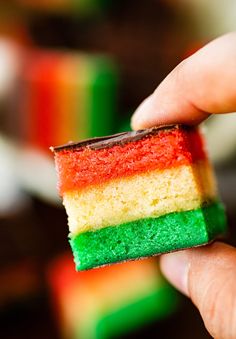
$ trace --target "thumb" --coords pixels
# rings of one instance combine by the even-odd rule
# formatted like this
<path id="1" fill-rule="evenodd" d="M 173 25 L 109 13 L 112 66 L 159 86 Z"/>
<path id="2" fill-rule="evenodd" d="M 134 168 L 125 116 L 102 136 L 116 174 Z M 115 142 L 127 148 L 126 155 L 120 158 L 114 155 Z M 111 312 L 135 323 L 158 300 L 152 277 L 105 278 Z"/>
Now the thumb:
<path id="1" fill-rule="evenodd" d="M 200 248 L 190 249 L 174 253 L 163 255 L 161 258 L 161 267 L 162 271 L 169 281 L 185 294 L 189 296 L 200 312 L 207 329 L 214 338 L 221 339 L 236 339 L 236 249 L 228 245 L 221 243 L 216 243 Z"/>

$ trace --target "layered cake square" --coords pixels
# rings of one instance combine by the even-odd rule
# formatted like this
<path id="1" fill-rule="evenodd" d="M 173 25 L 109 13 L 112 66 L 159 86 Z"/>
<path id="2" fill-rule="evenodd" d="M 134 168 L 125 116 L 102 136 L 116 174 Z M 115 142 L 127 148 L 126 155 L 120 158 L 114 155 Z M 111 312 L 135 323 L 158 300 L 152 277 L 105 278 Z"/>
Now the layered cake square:
<path id="1" fill-rule="evenodd" d="M 59 190 L 68 215 L 68 220 L 70 233 L 69 237 L 77 270 L 84 270 L 117 262 L 151 256 L 167 252 L 206 244 L 225 232 L 226 224 L 224 209 L 218 198 L 214 175 L 206 154 L 202 136 L 197 128 L 178 125 L 172 125 L 131 132 L 127 132 L 111 136 L 86 140 L 53 148 L 59 181 Z"/>

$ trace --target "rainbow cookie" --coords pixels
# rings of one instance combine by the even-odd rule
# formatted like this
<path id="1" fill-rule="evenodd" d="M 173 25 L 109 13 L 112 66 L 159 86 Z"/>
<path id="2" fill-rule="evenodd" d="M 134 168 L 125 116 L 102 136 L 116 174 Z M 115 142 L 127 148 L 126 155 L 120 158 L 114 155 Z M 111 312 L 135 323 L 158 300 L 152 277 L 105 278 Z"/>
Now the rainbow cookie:
<path id="1" fill-rule="evenodd" d="M 37 147 L 43 150 L 47 151 L 52 144 L 59 144 L 66 143 L 71 140 L 80 140 L 96 136 L 100 136 L 112 131 L 115 113 L 116 101 L 117 70 L 113 63 L 108 57 L 88 54 L 41 50 L 32 52 L 22 72 L 21 91 L 19 94 L 19 107 L 21 118 L 22 141 L 31 146 Z"/>
<path id="2" fill-rule="evenodd" d="M 112 263 L 145 257 L 176 250 L 206 244 L 225 231 L 226 227 L 224 210 L 218 199 L 214 176 L 205 152 L 201 135 L 197 129 L 179 125 L 147 129 L 135 132 L 128 132 L 102 138 L 92 139 L 78 143 L 73 143 L 54 148 L 56 165 L 59 178 L 59 190 L 69 217 L 70 241 L 73 252 L 77 270 L 83 270 Z"/>
<path id="3" fill-rule="evenodd" d="M 157 262 L 153 258 L 145 260 L 120 264 L 83 272 L 75 272 L 73 264 L 70 255 L 65 255 L 52 264 L 49 270 L 49 283 L 51 290 L 52 300 L 57 318 L 60 331 L 63 338 L 96 339 L 106 339 L 120 336 L 138 329 L 160 319 L 164 318 L 174 312 L 177 305 L 178 297 L 176 293 L 165 281 L 160 274 Z"/>

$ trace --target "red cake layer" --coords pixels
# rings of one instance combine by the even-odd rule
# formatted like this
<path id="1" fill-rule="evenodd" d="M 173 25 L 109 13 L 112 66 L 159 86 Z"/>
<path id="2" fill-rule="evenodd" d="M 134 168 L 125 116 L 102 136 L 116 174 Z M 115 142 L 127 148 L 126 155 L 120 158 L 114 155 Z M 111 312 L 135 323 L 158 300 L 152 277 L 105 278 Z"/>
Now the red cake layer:
<path id="1" fill-rule="evenodd" d="M 93 150 L 88 147 L 84 147 L 69 149 L 63 149 L 56 152 L 55 157 L 56 164 L 59 176 L 59 188 L 60 194 L 70 191 L 76 190 L 91 185 L 100 184 L 112 179 L 131 176 L 135 174 L 157 169 L 165 169 L 190 164 L 198 160 L 205 159 L 206 157 L 201 136 L 196 129 L 161 129 L 158 134 L 147 136 L 140 140 L 127 143 L 123 145 L 118 145 L 97 150 Z"/>
<path id="2" fill-rule="evenodd" d="M 28 97 L 24 114 L 27 118 L 27 125 L 28 139 L 27 141 L 37 146 L 40 146 L 47 150 L 52 141 L 56 117 L 52 116 L 57 104 L 56 97 L 55 86 L 57 82 L 57 68 L 61 61 L 59 57 L 55 54 L 48 54 L 42 55 L 37 53 L 31 56 L 32 59 L 27 68 L 24 75 L 28 90 Z"/>
<path id="3" fill-rule="evenodd" d="M 90 270 L 82 272 L 76 272 L 74 266 L 73 260 L 73 256 L 71 254 L 67 254 L 63 256 L 58 260 L 56 260 L 50 268 L 49 275 L 49 279 L 54 288 L 55 289 L 59 292 L 67 288 L 68 284 L 69 285 L 79 278 L 81 282 L 81 283 L 85 281 L 91 281 L 94 279 L 94 275 L 97 275 L 99 278 L 100 271 L 102 274 L 105 270 L 101 269 L 95 271 L 97 272 Z M 63 270 L 63 274 L 61 274 L 62 272 Z"/>

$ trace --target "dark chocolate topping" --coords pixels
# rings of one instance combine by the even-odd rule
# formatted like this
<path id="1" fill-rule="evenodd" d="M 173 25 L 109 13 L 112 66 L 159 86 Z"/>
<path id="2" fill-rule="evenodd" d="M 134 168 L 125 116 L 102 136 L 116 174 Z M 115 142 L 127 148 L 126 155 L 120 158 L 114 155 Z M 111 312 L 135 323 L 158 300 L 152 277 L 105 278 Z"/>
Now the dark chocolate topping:
<path id="1" fill-rule="evenodd" d="M 88 148 L 93 150 L 97 150 L 101 149 L 108 148 L 118 145 L 122 146 L 127 143 L 137 141 L 144 138 L 148 136 L 157 134 L 160 130 L 167 129 L 172 129 L 187 128 L 187 126 L 179 125 L 162 125 L 162 126 L 146 129 L 135 131 L 125 132 L 112 135 L 108 136 L 88 139 L 78 142 L 70 142 L 67 144 L 55 147 L 51 147 L 51 151 L 58 152 L 64 150 L 73 150 L 81 148 Z"/>

